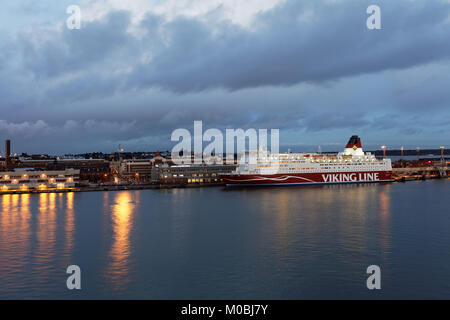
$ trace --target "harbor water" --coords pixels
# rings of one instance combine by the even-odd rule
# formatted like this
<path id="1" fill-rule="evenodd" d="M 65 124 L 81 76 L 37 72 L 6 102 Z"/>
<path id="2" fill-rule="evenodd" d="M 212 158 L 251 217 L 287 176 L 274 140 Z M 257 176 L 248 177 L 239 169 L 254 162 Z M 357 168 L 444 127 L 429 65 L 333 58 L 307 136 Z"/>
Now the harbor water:
<path id="1" fill-rule="evenodd" d="M 450 298 L 450 179 L 401 183 L 263 188 L 244 189 L 206 188 L 49 194 L 0 195 L 0 299 L 104 299 L 108 298 L 127 299 L 297 299 L 336 298 L 387 299 Z M 367 290 L 367 268 L 370 264 L 381 267 L 381 290 Z M 81 269 L 81 290 L 67 290 L 68 265 L 78 265 Z"/>

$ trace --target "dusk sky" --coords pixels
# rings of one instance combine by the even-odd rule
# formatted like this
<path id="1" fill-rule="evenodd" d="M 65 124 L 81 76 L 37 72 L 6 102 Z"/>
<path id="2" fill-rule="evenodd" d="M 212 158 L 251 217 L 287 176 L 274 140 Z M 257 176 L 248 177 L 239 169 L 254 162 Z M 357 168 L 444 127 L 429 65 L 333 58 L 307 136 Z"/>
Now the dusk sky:
<path id="1" fill-rule="evenodd" d="M 306 0 L 128 0 L 3 0 L 0 12 L 0 140 L 12 139 L 14 152 L 59 154 L 97 151 L 112 152 L 120 145 L 127 151 L 169 150 L 177 143 L 169 141 L 172 131 L 177 128 L 192 129 L 194 120 L 202 120 L 205 128 L 279 128 L 281 150 L 316 151 L 319 144 L 323 150 L 340 151 L 352 134 L 361 135 L 365 149 L 378 149 L 384 143 L 390 148 L 438 148 L 441 144 L 449 147 L 450 127 L 450 1 L 446 0 L 347 0 L 338 1 Z M 71 30 L 66 27 L 66 7 L 78 4 L 82 11 L 81 30 Z M 381 30 L 370 30 L 366 27 L 367 7 L 375 3 L 381 7 Z"/>

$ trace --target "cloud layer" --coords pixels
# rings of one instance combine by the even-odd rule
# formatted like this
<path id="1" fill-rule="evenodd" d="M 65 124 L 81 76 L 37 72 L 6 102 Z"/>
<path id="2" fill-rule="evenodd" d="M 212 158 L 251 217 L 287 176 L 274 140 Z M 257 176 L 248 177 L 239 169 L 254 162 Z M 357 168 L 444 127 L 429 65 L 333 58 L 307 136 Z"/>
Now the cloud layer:
<path id="1" fill-rule="evenodd" d="M 173 2 L 136 1 L 135 7 L 123 8 L 117 2 L 81 1 L 82 9 L 86 14 L 81 30 L 65 29 L 64 15 L 53 23 L 46 22 L 52 18 L 42 12 L 42 23 L 18 27 L 14 32 L 0 37 L 0 79 L 1 108 L 0 135 L 12 138 L 23 151 L 74 152 L 98 150 L 111 151 L 119 142 L 129 149 L 170 148 L 170 132 L 177 127 L 191 128 L 193 120 L 203 120 L 206 127 L 231 127 L 281 128 L 282 145 L 302 146 L 306 140 L 308 145 L 345 143 L 348 135 L 357 133 L 367 138 L 370 145 L 389 144 L 393 146 L 421 144 L 425 146 L 445 144 L 449 137 L 449 105 L 450 9 L 448 1 L 378 1 L 382 14 L 382 30 L 366 29 L 366 9 L 371 1 L 265 1 L 259 11 L 256 3 L 243 9 L 244 14 L 238 14 L 230 3 L 196 1 L 192 8 L 181 6 L 176 10 Z"/>

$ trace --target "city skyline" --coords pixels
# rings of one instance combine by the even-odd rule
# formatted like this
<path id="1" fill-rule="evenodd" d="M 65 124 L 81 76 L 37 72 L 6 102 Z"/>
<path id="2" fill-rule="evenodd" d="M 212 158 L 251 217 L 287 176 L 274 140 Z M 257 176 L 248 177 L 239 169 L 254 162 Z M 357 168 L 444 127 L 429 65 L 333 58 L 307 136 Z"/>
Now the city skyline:
<path id="1" fill-rule="evenodd" d="M 12 139 L 17 152 L 61 154 L 99 151 L 114 152 L 119 144 L 129 151 L 152 150 L 170 150 L 175 143 L 170 141 L 171 132 L 178 128 L 192 129 L 193 120 L 202 120 L 209 128 L 280 128 L 280 150 L 313 151 L 320 145 L 323 151 L 339 151 L 348 137 L 354 134 L 362 136 L 365 149 L 379 149 L 382 144 L 394 149 L 437 148 L 447 145 L 450 122 L 449 64 L 450 46 L 448 41 L 450 9 L 449 1 L 376 1 L 381 8 L 382 30 L 366 29 L 366 9 L 374 1 L 251 1 L 238 7 L 234 1 L 135 1 L 130 5 L 117 1 L 51 1 L 8 3 L 1 14 L 0 91 L 2 95 L 0 127 L 0 139 Z M 83 12 L 81 30 L 68 30 L 66 7 L 78 4 Z"/>

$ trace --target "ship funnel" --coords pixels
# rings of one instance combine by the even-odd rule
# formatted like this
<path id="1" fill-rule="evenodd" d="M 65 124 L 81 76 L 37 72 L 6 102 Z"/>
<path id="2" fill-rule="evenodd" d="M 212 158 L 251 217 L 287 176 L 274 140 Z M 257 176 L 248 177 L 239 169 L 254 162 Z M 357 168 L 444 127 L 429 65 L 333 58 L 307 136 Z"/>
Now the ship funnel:
<path id="1" fill-rule="evenodd" d="M 360 138 L 356 135 L 355 135 L 351 137 L 348 142 L 346 148 L 354 148 L 352 147 L 356 146 L 356 148 L 362 148 L 361 142 Z"/>
<path id="2" fill-rule="evenodd" d="M 356 135 L 353 135 L 349 140 L 344 151 L 344 155 L 364 155 L 364 153 L 362 149 L 361 139 Z"/>

